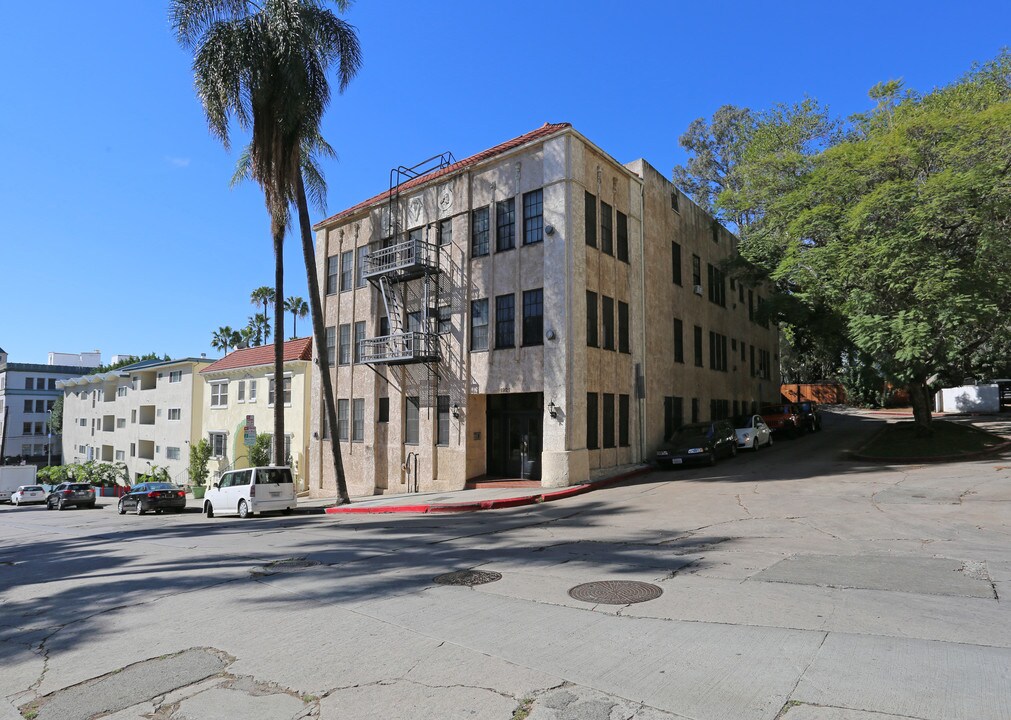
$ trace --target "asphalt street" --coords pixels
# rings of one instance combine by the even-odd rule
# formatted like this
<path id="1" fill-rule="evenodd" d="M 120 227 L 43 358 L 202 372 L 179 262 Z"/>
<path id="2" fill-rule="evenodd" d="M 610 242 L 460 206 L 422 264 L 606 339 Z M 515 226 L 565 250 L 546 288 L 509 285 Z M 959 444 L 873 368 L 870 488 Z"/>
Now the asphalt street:
<path id="1" fill-rule="evenodd" d="M 1011 455 L 961 463 L 882 466 L 845 459 L 883 420 L 830 413 L 823 431 L 707 467 L 656 472 L 592 493 L 544 505 L 460 515 L 330 516 L 312 512 L 252 518 L 205 518 L 198 513 L 118 516 L 111 498 L 93 510 L 46 511 L 44 507 L 0 508 L 0 718 L 158 720 L 339 718 L 537 720 L 776 720 L 1011 720 Z M 577 585 L 600 581 L 636 581 L 658 587 L 659 595 L 643 602 L 595 603 L 568 594 Z M 492 582 L 473 586 L 437 584 L 437 575 L 478 569 Z"/>

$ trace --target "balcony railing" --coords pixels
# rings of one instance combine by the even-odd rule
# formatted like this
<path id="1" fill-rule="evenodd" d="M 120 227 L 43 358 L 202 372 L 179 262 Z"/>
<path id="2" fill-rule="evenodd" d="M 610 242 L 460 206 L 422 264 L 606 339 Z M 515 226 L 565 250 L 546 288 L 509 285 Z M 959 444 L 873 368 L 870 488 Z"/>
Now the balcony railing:
<path id="1" fill-rule="evenodd" d="M 439 343 L 437 334 L 409 332 L 360 340 L 360 354 L 362 362 L 372 364 L 402 364 L 439 361 Z"/>
<path id="2" fill-rule="evenodd" d="M 439 246 L 417 239 L 410 239 L 392 246 L 371 251 L 365 255 L 363 275 L 366 279 L 382 276 L 397 280 L 406 280 L 439 270 Z"/>

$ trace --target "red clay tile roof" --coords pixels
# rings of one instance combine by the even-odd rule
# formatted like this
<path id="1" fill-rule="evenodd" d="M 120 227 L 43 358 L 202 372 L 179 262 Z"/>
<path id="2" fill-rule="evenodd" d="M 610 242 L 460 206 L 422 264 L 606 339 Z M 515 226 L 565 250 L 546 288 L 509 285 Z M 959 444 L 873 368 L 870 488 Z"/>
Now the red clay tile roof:
<path id="1" fill-rule="evenodd" d="M 403 192 L 436 179 L 452 173 L 513 149 L 531 141 L 541 139 L 562 129 L 571 127 L 570 123 L 545 124 L 537 129 L 466 158 L 438 171 L 426 174 L 403 183 L 399 187 L 399 192 Z M 390 191 L 388 190 L 329 217 L 315 225 L 312 229 L 317 230 L 325 226 L 389 197 Z"/>
<path id="2" fill-rule="evenodd" d="M 238 368 L 272 365 L 274 361 L 274 345 L 270 343 L 261 346 L 235 350 L 202 370 L 201 373 L 206 373 Z M 300 360 L 311 361 L 312 353 L 312 338 L 307 337 L 286 341 L 283 347 L 283 357 L 285 362 Z"/>

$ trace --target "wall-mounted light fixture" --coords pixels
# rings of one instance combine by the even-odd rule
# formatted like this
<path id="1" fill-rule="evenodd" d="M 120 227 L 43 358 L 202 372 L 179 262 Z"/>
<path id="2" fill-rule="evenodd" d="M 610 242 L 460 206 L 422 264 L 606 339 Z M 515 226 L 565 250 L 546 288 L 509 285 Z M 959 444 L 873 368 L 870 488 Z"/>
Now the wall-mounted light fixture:
<path id="1" fill-rule="evenodd" d="M 459 419 L 460 415 L 460 408 L 458 404 L 454 404 L 452 408 L 452 415 L 454 419 Z"/>
<path id="2" fill-rule="evenodd" d="M 557 418 L 558 411 L 558 407 L 551 401 L 550 401 L 547 409 L 550 417 L 553 418 Z"/>

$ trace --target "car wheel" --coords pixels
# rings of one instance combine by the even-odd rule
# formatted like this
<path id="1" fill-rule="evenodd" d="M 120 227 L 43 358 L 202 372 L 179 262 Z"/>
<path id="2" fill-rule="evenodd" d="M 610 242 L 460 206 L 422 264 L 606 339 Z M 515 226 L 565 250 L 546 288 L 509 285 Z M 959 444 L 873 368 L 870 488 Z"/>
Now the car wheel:
<path id="1" fill-rule="evenodd" d="M 244 519 L 249 518 L 251 514 L 249 510 L 247 502 L 244 500 L 240 500 L 238 507 L 238 514 L 240 518 Z"/>
<path id="2" fill-rule="evenodd" d="M 145 510 L 143 506 L 143 502 L 139 500 L 138 501 L 135 507 L 135 514 L 141 515 L 145 514 Z"/>
<path id="3" fill-rule="evenodd" d="M 159 514 L 161 514 L 162 510 L 161 508 L 156 508 L 154 511 L 156 515 Z"/>
<path id="4" fill-rule="evenodd" d="M 48 510 L 52 510 L 54 509 L 54 505 L 51 501 L 47 499 L 46 504 L 46 509 Z"/>
<path id="5" fill-rule="evenodd" d="M 729 455 L 731 458 L 736 457 L 738 450 L 736 443 L 731 445 Z"/>
<path id="6" fill-rule="evenodd" d="M 95 509 L 96 507 L 96 502 L 92 502 L 85 506 L 89 509 Z"/>
<path id="7" fill-rule="evenodd" d="M 204 507 L 204 513 L 208 519 L 214 517 L 213 505 L 209 502 L 205 502 Z"/>
<path id="8" fill-rule="evenodd" d="M 66 507 L 62 498 L 60 498 L 59 500 L 58 498 L 56 505 L 56 509 L 59 511 L 63 511 Z"/>
<path id="9" fill-rule="evenodd" d="M 770 433 L 767 444 L 768 447 L 772 447 L 774 439 L 773 438 L 772 434 Z"/>
<path id="10" fill-rule="evenodd" d="M 124 500 L 120 499 L 118 503 L 117 508 L 118 514 L 122 515 L 126 513 L 126 509 Z"/>
<path id="11" fill-rule="evenodd" d="M 752 446 L 751 448 L 752 452 L 757 453 L 761 446 L 757 433 L 752 440 Z"/>

